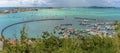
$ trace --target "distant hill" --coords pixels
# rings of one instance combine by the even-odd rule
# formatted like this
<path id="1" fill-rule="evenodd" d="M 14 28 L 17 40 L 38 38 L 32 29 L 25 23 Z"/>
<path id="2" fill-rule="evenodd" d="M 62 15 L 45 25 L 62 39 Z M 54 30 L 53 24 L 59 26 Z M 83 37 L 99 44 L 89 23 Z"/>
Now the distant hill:
<path id="1" fill-rule="evenodd" d="M 119 8 L 117 7 L 106 7 L 102 6 L 104 7 L 100 6 L 91 6 L 86 8 Z"/>

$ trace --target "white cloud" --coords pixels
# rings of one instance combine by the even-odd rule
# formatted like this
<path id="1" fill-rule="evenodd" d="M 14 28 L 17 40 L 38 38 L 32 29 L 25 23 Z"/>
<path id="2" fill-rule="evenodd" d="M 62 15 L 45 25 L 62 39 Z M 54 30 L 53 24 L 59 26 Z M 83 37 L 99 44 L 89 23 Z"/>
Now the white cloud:
<path id="1" fill-rule="evenodd" d="M 34 4 L 38 5 L 47 4 L 45 5 L 50 4 L 43 0 L 0 0 L 0 7 L 10 7 L 15 6 L 15 7 L 19 6 L 17 7 L 22 6 L 20 7 L 29 6 L 34 6 Z"/>
<path id="2" fill-rule="evenodd" d="M 74 7 L 87 6 L 113 6 L 118 7 L 119 6 L 120 8 L 119 4 L 120 6 L 120 0 L 0 0 L 0 7 L 4 7 L 8 6 L 6 7 L 17 6 L 23 6 L 21 7 L 26 6 L 42 6 L 40 7 L 45 6 L 59 6 L 57 7 L 62 6 Z"/>
<path id="3" fill-rule="evenodd" d="M 18 6 L 19 4 L 19 2 L 15 1 L 11 1 L 3 0 L 1 1 L 0 2 L 0 7 L 9 6 Z"/>

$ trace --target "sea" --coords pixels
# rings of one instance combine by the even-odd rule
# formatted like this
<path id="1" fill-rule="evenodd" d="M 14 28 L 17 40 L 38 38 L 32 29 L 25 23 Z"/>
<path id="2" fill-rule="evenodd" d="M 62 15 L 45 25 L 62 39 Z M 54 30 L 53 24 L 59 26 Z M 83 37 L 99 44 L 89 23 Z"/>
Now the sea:
<path id="1" fill-rule="evenodd" d="M 7 26 L 11 25 L 11 24 L 27 21 L 34 20 L 49 19 L 65 19 L 63 20 L 54 20 L 42 21 L 32 22 L 19 24 L 12 26 L 8 27 L 4 32 L 4 34 L 3 32 L 5 38 L 14 39 L 15 39 L 15 35 L 19 40 L 20 36 L 20 32 L 24 25 L 26 28 L 26 32 L 28 37 L 32 38 L 36 38 L 41 37 L 42 33 L 45 32 L 53 33 L 54 29 L 54 27 L 59 25 L 62 24 L 73 24 L 73 26 L 68 26 L 68 28 L 73 28 L 77 30 L 89 29 L 88 28 L 87 26 L 80 26 L 79 24 L 80 22 L 79 21 L 81 20 L 77 19 L 74 18 L 83 18 L 92 19 L 105 20 L 102 22 L 110 21 L 108 22 L 112 21 L 111 22 L 116 20 L 120 20 L 120 8 L 55 8 L 49 9 L 39 8 L 38 11 L 23 12 L 15 13 L 4 14 L 0 14 L 0 32 Z M 0 11 L 14 9 L 14 7 L 7 7 L 5 8 L 0 8 Z M 89 24 L 92 24 L 97 23 L 93 21 L 93 22 Z"/>

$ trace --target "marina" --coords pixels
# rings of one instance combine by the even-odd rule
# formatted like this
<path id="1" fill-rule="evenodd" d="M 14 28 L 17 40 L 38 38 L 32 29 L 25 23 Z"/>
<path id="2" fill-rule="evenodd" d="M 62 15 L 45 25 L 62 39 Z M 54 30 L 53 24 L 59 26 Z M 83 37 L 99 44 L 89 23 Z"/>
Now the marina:
<path id="1" fill-rule="evenodd" d="M 80 30 L 82 29 L 77 29 L 73 26 L 71 27 L 67 26 L 69 27 L 63 25 L 57 26 L 56 25 L 55 29 L 58 33 L 59 34 L 60 34 L 64 37 L 68 37 L 72 35 L 83 35 L 87 34 L 92 35 L 101 35 L 105 34 L 106 35 L 110 35 L 111 38 L 113 34 L 114 36 L 115 31 L 114 33 L 114 28 L 115 28 L 113 24 L 114 24 L 114 22 L 110 23 L 106 22 L 103 22 L 103 24 L 99 23 L 100 22 L 95 21 L 95 23 L 92 23 L 88 22 L 92 19 L 89 20 L 88 18 L 87 21 L 85 17 L 85 19 L 81 18 L 84 19 L 79 22 L 81 23 L 77 25 L 86 27 L 88 28 L 84 29 Z M 96 19 L 95 18 L 95 20 L 96 20 Z M 89 23 L 89 24 L 88 25 L 88 23 Z M 67 23 L 67 25 L 68 25 L 68 24 Z M 74 24 L 73 23 L 73 25 L 74 25 Z M 110 32 L 111 31 L 113 32 Z"/>
<path id="2" fill-rule="evenodd" d="M 20 38 L 20 31 L 24 24 L 25 25 L 26 25 L 27 30 L 26 31 L 29 35 L 29 37 L 37 38 L 38 36 L 40 37 L 42 36 L 38 34 L 42 34 L 42 32 L 49 31 L 47 32 L 54 33 L 54 31 L 59 32 L 55 34 L 57 35 L 55 36 L 63 36 L 63 34 L 67 34 L 68 36 L 71 35 L 76 35 L 80 34 L 78 35 L 90 34 L 92 35 L 101 33 L 101 32 L 106 34 L 107 35 L 113 35 L 114 33 L 114 26 L 113 26 L 115 21 L 118 20 L 118 21 L 120 20 L 119 16 L 120 15 L 115 13 L 119 11 L 120 10 L 116 9 L 108 9 L 110 10 L 103 12 L 107 15 L 105 17 L 104 14 L 101 14 L 97 12 L 101 12 L 101 10 L 107 10 L 105 9 L 96 9 L 96 11 L 95 12 L 88 8 L 73 8 L 75 9 L 69 8 L 63 8 L 59 9 L 55 8 L 51 9 L 42 9 L 37 8 L 38 10 L 39 11 L 23 12 L 14 13 L 6 14 L 1 14 L 0 17 L 1 18 L 0 23 L 0 27 L 1 25 L 0 30 L 2 34 L 4 30 L 4 32 L 4 37 L 7 38 L 14 39 L 13 33 L 17 33 L 16 37 Z M 54 21 L 44 21 L 40 22 L 38 21 L 42 19 L 62 19 L 64 20 L 56 21 L 58 20 Z M 118 10 L 118 11 L 114 11 L 114 14 L 110 16 L 108 15 L 111 14 L 107 12 L 111 12 L 111 10 Z M 58 30 L 58 28 L 56 31 L 55 27 L 57 26 L 62 27 L 64 28 Z M 12 25 L 11 27 L 7 28 L 8 29 L 2 30 L 3 29 L 8 26 L 8 25 Z M 73 32 L 72 30 L 72 34 L 69 30 L 69 28 L 73 28 L 74 30 Z M 11 24 L 15 24 L 20 22 L 22 24 L 14 25 Z M 90 13 L 96 13 L 95 15 L 89 14 Z M 23 23 L 27 21 L 29 23 Z M 115 18 L 112 17 L 117 17 Z M 33 22 L 30 21 L 35 21 Z M 95 9 L 94 7 L 93 9 Z M 86 11 L 87 10 L 89 11 Z M 23 15 L 25 16 L 22 16 Z"/>

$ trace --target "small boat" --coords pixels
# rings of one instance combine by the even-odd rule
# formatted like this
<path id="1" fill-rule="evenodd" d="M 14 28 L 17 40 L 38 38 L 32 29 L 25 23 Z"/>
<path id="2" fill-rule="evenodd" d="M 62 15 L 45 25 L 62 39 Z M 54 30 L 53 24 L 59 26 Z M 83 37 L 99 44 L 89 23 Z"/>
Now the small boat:
<path id="1" fill-rule="evenodd" d="M 108 30 L 112 30 L 115 29 L 111 26 L 106 26 L 104 27 Z"/>
<path id="2" fill-rule="evenodd" d="M 80 21 L 80 25 L 88 25 L 88 22 L 87 24 L 88 20 L 83 19 L 85 20 Z"/>

